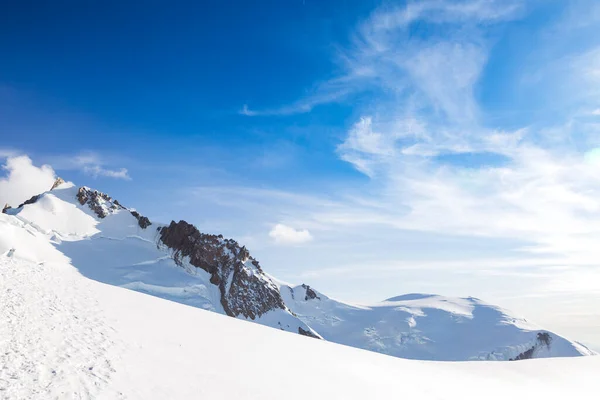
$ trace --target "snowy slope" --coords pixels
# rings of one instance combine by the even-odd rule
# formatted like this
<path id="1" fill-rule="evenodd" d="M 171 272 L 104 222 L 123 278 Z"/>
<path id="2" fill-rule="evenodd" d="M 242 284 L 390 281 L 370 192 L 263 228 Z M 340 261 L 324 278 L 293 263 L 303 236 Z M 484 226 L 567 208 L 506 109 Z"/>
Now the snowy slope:
<path id="1" fill-rule="evenodd" d="M 248 320 L 277 329 L 308 335 L 351 346 L 406 358 L 433 360 L 501 360 L 558 356 L 574 356 L 592 354 L 585 347 L 511 316 L 505 311 L 474 299 L 453 299 L 427 295 L 402 296 L 375 305 L 357 306 L 331 299 L 305 285 L 295 286 L 286 285 L 267 275 L 244 247 L 221 236 L 202 234 L 194 227 L 182 221 L 165 225 L 152 222 L 106 195 L 87 188 L 78 188 L 69 183 L 63 183 L 54 189 L 32 199 L 26 204 L 0 215 L 0 253 L 14 253 L 19 258 L 34 262 L 54 261 L 73 265 L 83 275 L 96 281 L 131 289 L 199 308 Z"/>
<path id="2" fill-rule="evenodd" d="M 0 239 L 0 387 L 1 399 L 261 399 L 378 399 L 398 397 L 420 399 L 597 399 L 599 389 L 597 377 L 600 372 L 600 357 L 590 357 L 532 360 L 513 363 L 481 362 L 446 363 L 399 359 L 276 330 L 87 279 L 66 261 L 61 253 L 44 244 L 45 238 L 32 230 Z M 0 223 L 14 226 L 11 217 L 0 216 Z M 26 246 L 32 250 L 28 255 L 19 249 Z M 6 250 L 6 245 L 17 246 L 16 251 Z"/>
<path id="3" fill-rule="evenodd" d="M 399 357 L 415 359 L 455 361 L 468 360 L 508 360 L 513 359 L 587 355 L 593 353 L 581 344 L 571 342 L 553 333 L 549 333 L 521 318 L 511 316 L 509 312 L 474 298 L 453 298 L 423 294 L 412 294 L 396 297 L 374 305 L 353 305 L 332 299 L 306 285 L 291 286 L 280 283 L 281 292 L 287 305 L 298 317 L 320 333 L 323 338 L 330 341 Z M 551 338 L 548 344 L 542 340 L 547 333 Z"/>
<path id="4" fill-rule="evenodd" d="M 177 257 L 176 253 L 159 241 L 159 231 L 165 225 L 155 224 L 142 228 L 130 209 L 124 207 L 110 197 L 87 188 L 78 188 L 68 182 L 37 197 L 36 201 L 19 208 L 8 210 L 7 218 L 13 217 L 31 230 L 35 230 L 44 236 L 86 276 L 99 281 L 156 295 L 171 300 L 225 314 L 224 305 L 231 304 L 223 302 L 218 286 L 211 283 L 211 275 L 203 269 L 194 267 L 186 257 Z M 298 333 L 300 329 L 312 333 L 310 328 L 284 308 L 271 307 L 258 317 L 255 313 L 250 316 L 237 313 L 233 316 L 252 320 L 268 326 Z M 255 266 L 248 262 L 241 266 L 244 272 L 254 277 L 261 277 Z M 252 297 L 248 287 L 248 292 L 240 293 L 240 297 Z M 27 252 L 28 246 L 20 245 L 17 250 Z M 277 285 L 268 281 L 273 288 L 278 293 Z M 231 255 L 231 250 L 223 246 L 224 250 Z"/>

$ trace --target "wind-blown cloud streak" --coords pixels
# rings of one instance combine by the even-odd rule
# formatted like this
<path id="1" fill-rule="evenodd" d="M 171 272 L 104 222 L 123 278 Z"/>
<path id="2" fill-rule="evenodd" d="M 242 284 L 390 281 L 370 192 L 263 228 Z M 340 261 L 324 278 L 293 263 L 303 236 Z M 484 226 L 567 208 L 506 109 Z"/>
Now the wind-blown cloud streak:
<path id="1" fill-rule="evenodd" d="M 108 162 L 106 158 L 95 152 L 86 151 L 78 153 L 74 155 L 70 155 L 48 156 L 46 157 L 56 170 L 74 170 L 79 171 L 86 175 L 95 179 L 101 177 L 124 180 L 131 180 L 128 169 L 124 168 L 116 168 L 112 167 L 113 162 Z"/>

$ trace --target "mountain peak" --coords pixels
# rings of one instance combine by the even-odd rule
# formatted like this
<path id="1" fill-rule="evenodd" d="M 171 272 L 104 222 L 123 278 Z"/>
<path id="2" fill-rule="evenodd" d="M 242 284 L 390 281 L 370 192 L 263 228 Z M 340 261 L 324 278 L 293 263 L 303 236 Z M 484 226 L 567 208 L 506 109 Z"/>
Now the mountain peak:
<path id="1" fill-rule="evenodd" d="M 50 191 L 54 190 L 55 189 L 61 185 L 65 183 L 66 183 L 61 177 L 57 177 L 55 181 L 50 189 Z"/>

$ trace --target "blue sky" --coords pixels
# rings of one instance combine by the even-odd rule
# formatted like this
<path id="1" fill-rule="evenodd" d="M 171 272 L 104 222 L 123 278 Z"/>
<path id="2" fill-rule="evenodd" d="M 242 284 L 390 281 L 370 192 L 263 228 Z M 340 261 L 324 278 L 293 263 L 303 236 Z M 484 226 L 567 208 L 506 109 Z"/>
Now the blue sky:
<path id="1" fill-rule="evenodd" d="M 414 291 L 479 297 L 506 306 L 600 348 L 600 276 L 598 244 L 600 234 L 600 5 L 592 0 L 558 1 L 486 0 L 361 1 L 264 1 L 148 2 L 14 2 L 4 6 L 0 23 L 0 156 L 6 166 L 2 201 L 31 192 L 51 174 L 105 191 L 155 220 L 188 219 L 204 230 L 234 237 L 248 246 L 271 274 L 293 282 L 305 282 L 345 300 L 372 301 Z M 15 188 L 16 176 L 25 176 L 32 186 Z"/>

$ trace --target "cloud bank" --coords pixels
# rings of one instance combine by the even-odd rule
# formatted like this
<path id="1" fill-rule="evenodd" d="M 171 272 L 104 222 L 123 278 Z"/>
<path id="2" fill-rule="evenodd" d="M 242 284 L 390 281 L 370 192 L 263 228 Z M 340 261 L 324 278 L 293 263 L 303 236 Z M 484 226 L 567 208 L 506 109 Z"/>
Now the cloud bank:
<path id="1" fill-rule="evenodd" d="M 7 204 L 15 207 L 33 196 L 49 190 L 55 180 L 55 172 L 49 165 L 35 166 L 29 157 L 25 156 L 14 156 L 7 158 L 2 168 L 6 175 L 0 178 L 0 206 Z"/>

